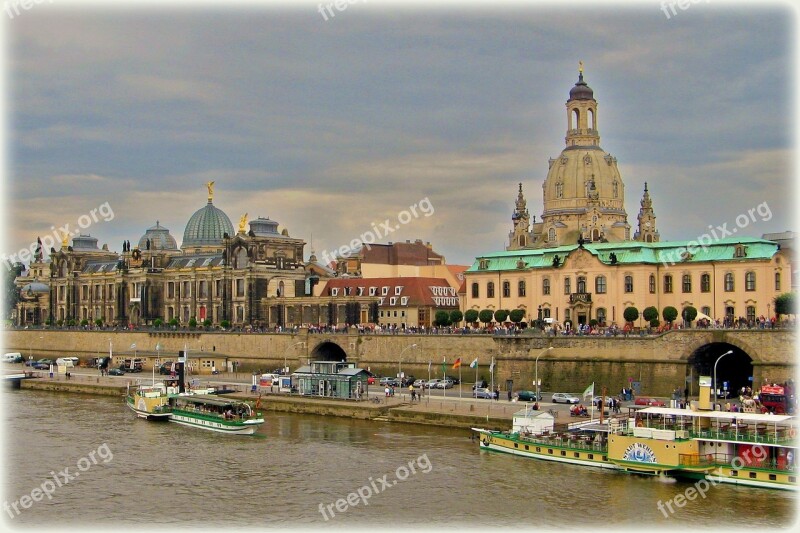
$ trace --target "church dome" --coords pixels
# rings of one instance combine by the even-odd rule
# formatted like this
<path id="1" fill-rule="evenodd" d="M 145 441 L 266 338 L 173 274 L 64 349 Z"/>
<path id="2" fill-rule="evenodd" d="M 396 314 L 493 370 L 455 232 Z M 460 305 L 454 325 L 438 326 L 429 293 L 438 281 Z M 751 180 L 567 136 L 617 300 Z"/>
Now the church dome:
<path id="1" fill-rule="evenodd" d="M 156 225 L 147 229 L 145 234 L 140 238 L 138 246 L 140 250 L 147 250 L 147 240 L 149 239 L 151 243 L 150 250 L 162 250 L 177 251 L 178 249 L 176 241 L 167 228 L 161 227 L 159 221 L 157 221 Z"/>
<path id="2" fill-rule="evenodd" d="M 593 100 L 593 91 L 583 79 L 583 75 L 582 71 L 579 75 L 579 79 L 574 86 L 570 91 L 570 100 Z"/>
<path id="3" fill-rule="evenodd" d="M 233 226 L 228 216 L 221 210 L 215 207 L 209 198 L 207 205 L 195 212 L 189 220 L 184 233 L 182 244 L 182 248 L 202 246 L 218 246 L 222 244 L 224 234 L 226 233 L 230 236 L 235 235 Z"/>

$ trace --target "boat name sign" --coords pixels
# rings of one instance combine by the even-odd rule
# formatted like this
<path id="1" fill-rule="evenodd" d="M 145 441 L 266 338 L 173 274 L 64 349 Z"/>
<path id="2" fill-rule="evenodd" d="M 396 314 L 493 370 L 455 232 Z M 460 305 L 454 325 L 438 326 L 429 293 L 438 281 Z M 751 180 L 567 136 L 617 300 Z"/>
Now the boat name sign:
<path id="1" fill-rule="evenodd" d="M 640 442 L 635 442 L 628 446 L 625 451 L 622 460 L 649 463 L 655 463 L 656 459 L 654 451 L 648 446 Z"/>

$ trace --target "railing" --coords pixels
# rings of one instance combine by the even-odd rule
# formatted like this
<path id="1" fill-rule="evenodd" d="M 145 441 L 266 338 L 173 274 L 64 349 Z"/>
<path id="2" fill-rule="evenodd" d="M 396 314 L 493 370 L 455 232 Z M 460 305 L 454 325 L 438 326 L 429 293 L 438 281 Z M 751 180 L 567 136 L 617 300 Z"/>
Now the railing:
<path id="1" fill-rule="evenodd" d="M 716 454 L 708 454 L 704 455 L 694 454 L 679 454 L 679 465 L 685 467 L 697 467 L 710 468 L 717 465 Z"/>
<path id="2" fill-rule="evenodd" d="M 529 436 L 524 436 L 520 434 L 519 441 L 528 444 L 534 444 L 547 447 L 554 447 L 572 449 L 576 449 L 601 453 L 607 453 L 607 448 L 606 443 L 594 442 L 588 442 L 580 440 L 574 440 L 569 438 L 557 437 L 546 438 Z"/>
<path id="3" fill-rule="evenodd" d="M 578 292 L 580 293 L 571 293 L 569 299 L 570 304 L 581 303 L 591 303 L 591 293 L 584 293 Z"/>

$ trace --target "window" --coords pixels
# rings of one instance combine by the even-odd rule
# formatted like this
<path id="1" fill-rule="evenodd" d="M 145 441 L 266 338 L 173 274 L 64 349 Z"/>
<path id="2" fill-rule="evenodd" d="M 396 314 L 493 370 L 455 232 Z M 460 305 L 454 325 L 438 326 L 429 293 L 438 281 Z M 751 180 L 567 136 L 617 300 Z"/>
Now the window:
<path id="1" fill-rule="evenodd" d="M 405 305 L 404 306 L 408 304 L 408 297 L 403 296 L 402 298 L 401 296 L 401 305 Z"/>
<path id="2" fill-rule="evenodd" d="M 240 297 L 244 296 L 244 280 L 242 279 L 237 279 L 236 282 L 236 295 Z"/>
<path id="3" fill-rule="evenodd" d="M 518 282 L 518 297 L 522 297 L 526 296 L 526 283 L 523 279 Z"/>
<path id="4" fill-rule="evenodd" d="M 384 286 L 384 287 L 381 288 L 381 295 L 384 296 L 388 295 L 389 287 Z"/>
<path id="5" fill-rule="evenodd" d="M 775 275 L 775 291 L 780 291 L 781 289 L 781 277 L 780 272 L 776 272 Z"/>
<path id="6" fill-rule="evenodd" d="M 556 233 L 554 228 L 550 228 L 548 232 L 548 241 L 551 242 L 555 241 L 556 239 Z"/>
<path id="7" fill-rule="evenodd" d="M 375 296 L 377 291 L 377 288 L 375 287 L 370 287 L 369 290 L 369 296 Z"/>
<path id="8" fill-rule="evenodd" d="M 390 298 L 390 304 L 388 304 L 392 306 L 396 305 L 397 299 L 397 297 L 393 297 L 395 296 L 391 297 Z"/>
<path id="9" fill-rule="evenodd" d="M 745 274 L 745 291 L 756 291 L 756 277 L 755 272 L 750 271 Z"/>
<path id="10" fill-rule="evenodd" d="M 682 292 L 685 293 L 691 293 L 692 291 L 692 286 L 691 275 L 689 274 L 684 274 L 682 277 Z"/>
<path id="11" fill-rule="evenodd" d="M 487 269 L 489 265 L 489 261 L 485 259 L 481 259 L 479 263 L 479 269 L 483 270 Z"/>
<path id="12" fill-rule="evenodd" d="M 701 275 L 701 292 L 710 292 L 710 275 L 706 273 L 705 273 Z"/>
<path id="13" fill-rule="evenodd" d="M 198 290 L 200 299 L 201 298 L 207 298 L 208 296 L 208 285 L 207 281 L 201 281 L 200 280 Z"/>
<path id="14" fill-rule="evenodd" d="M 595 292 L 599 294 L 603 294 L 606 293 L 606 280 L 605 276 L 597 276 L 595 280 Z"/>
<path id="15" fill-rule="evenodd" d="M 580 293 L 586 293 L 586 278 L 582 276 L 577 277 L 577 292 Z"/>
<path id="16" fill-rule="evenodd" d="M 567 276 L 564 280 L 564 294 L 567 295 L 571 294 L 571 278 Z"/>
<path id="17" fill-rule="evenodd" d="M 756 317 L 756 310 L 755 306 L 747 306 L 746 309 L 746 316 L 748 321 L 750 322 L 755 321 Z"/>
<path id="18" fill-rule="evenodd" d="M 702 313 L 710 317 L 711 315 L 711 308 L 708 306 L 703 306 L 701 309 L 701 313 Z"/>
<path id="19" fill-rule="evenodd" d="M 395 295 L 398 296 L 402 293 L 403 287 L 404 286 L 396 286 L 395 289 Z"/>
<path id="20" fill-rule="evenodd" d="M 672 275 L 665 275 L 664 278 L 664 293 L 672 293 L 673 287 L 673 282 Z"/>
<path id="21" fill-rule="evenodd" d="M 626 275 L 624 279 L 624 284 L 625 288 L 624 289 L 626 293 L 632 293 L 633 291 L 633 276 L 629 275 Z"/>
<path id="22" fill-rule="evenodd" d="M 560 199 L 561 198 L 563 198 L 563 184 L 559 181 L 556 185 L 556 197 Z"/>
<path id="23" fill-rule="evenodd" d="M 735 284 L 734 283 L 734 277 L 732 273 L 726 273 L 724 279 L 724 289 L 726 292 L 730 292 L 734 291 Z"/>
<path id="24" fill-rule="evenodd" d="M 503 281 L 502 286 L 502 293 L 504 298 L 506 298 L 510 297 L 510 283 L 507 281 Z"/>
<path id="25" fill-rule="evenodd" d="M 652 295 L 656 293 L 656 280 L 655 275 L 651 274 L 649 277 L 649 291 Z"/>
<path id="26" fill-rule="evenodd" d="M 330 295 L 336 297 L 334 296 L 338 296 L 338 288 L 331 288 Z"/>
<path id="27" fill-rule="evenodd" d="M 472 283 L 472 298 L 479 298 L 479 284 L 477 283 Z"/>
<path id="28" fill-rule="evenodd" d="M 168 298 L 170 298 L 171 299 L 175 297 L 175 286 L 174 282 L 169 282 L 167 286 Z"/>
<path id="29" fill-rule="evenodd" d="M 487 298 L 493 298 L 494 296 L 494 284 L 493 282 L 489 282 L 488 284 L 487 282 Z"/>
<path id="30" fill-rule="evenodd" d="M 543 295 L 550 295 L 551 286 L 550 285 L 550 279 L 548 278 L 544 278 L 542 282 L 542 291 Z"/>
<path id="31" fill-rule="evenodd" d="M 598 308 L 597 311 L 597 319 L 600 324 L 604 324 L 606 321 L 606 309 L 604 308 Z"/>

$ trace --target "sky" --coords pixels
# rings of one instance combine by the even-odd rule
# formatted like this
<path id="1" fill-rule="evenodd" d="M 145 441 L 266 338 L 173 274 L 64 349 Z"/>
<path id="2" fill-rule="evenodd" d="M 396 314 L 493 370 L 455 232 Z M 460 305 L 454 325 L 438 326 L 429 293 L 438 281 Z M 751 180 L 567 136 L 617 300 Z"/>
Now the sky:
<path id="1" fill-rule="evenodd" d="M 503 249 L 507 242 L 518 182 L 522 182 L 531 214 L 540 217 L 548 161 L 564 148 L 567 94 L 577 79 L 579 59 L 597 101 L 601 147 L 616 157 L 625 189 L 628 220 L 634 231 L 644 182 L 648 183 L 662 240 L 690 240 L 762 205 L 738 235 L 795 230 L 795 11 L 783 4 L 692 3 L 667 15 L 659 2 L 613 5 L 600 2 L 424 4 L 403 5 L 349 0 L 344 11 L 315 2 L 228 7 L 220 3 L 191 8 L 130 3 L 110 9 L 95 4 L 39 3 L 17 14 L 2 11 L 5 39 L 5 240 L 2 252 L 8 255 L 67 224 L 121 252 L 123 239 L 135 243 L 157 219 L 180 243 L 188 217 L 206 204 L 206 181 L 216 181 L 214 204 L 227 213 L 235 227 L 242 215 L 270 217 L 322 256 L 377 228 L 377 243 L 423 239 L 452 264 L 471 264 L 476 256 Z M 395 230 L 383 236 L 386 219 Z"/>

